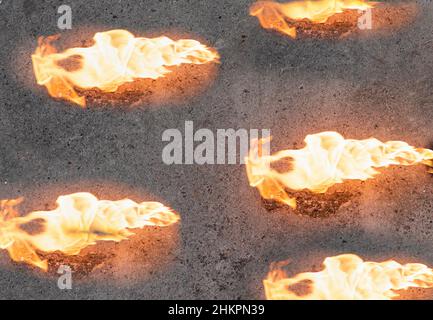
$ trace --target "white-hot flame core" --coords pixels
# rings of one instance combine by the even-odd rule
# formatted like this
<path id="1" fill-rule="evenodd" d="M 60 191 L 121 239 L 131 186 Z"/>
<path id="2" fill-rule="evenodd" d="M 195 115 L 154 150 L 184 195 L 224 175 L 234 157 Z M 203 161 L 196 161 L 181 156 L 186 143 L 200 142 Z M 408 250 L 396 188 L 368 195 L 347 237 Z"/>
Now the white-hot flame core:
<path id="1" fill-rule="evenodd" d="M 253 4 L 250 9 L 250 14 L 258 18 L 262 27 L 266 29 L 272 29 L 280 32 L 294 38 L 296 37 L 296 28 L 289 25 L 288 21 L 298 21 L 306 19 L 313 23 L 324 23 L 332 16 L 336 14 L 341 13 L 347 10 L 366 10 L 373 7 L 375 3 L 370 1 L 358 0 L 320 0 L 312 1 L 307 0 L 303 1 L 294 1 L 285 3 L 281 3 L 272 1 L 259 1 Z"/>
<path id="2" fill-rule="evenodd" d="M 337 132 L 324 132 L 316 134 L 308 135 L 305 139 L 305 147 L 297 150 L 284 150 L 268 156 L 259 156 L 257 150 L 262 142 L 256 141 L 250 151 L 250 155 L 246 160 L 247 172 L 251 186 L 257 187 L 264 198 L 280 201 L 294 207 L 296 206 L 296 200 L 287 196 L 286 190 L 300 191 L 306 189 L 316 193 L 324 193 L 332 186 L 345 180 L 366 180 L 373 177 L 380 172 L 375 169 L 395 165 L 413 165 L 422 163 L 432 167 L 433 151 L 428 149 L 414 147 L 402 141 L 390 141 L 384 143 L 374 138 L 362 140 L 346 139 Z M 271 165 L 285 160 L 290 163 L 291 167 L 284 171 L 274 169 Z"/>
<path id="3" fill-rule="evenodd" d="M 323 262 L 324 269 L 322 271 L 301 273 L 291 278 L 279 267 L 270 271 L 264 283 L 266 298 L 270 300 L 366 300 L 391 299 L 400 296 L 395 291 L 407 289 L 411 287 L 426 288 L 433 288 L 433 270 L 425 265 L 417 263 L 411 263 L 403 265 L 395 261 L 378 262 L 365 262 L 358 256 L 351 254 L 346 254 L 327 258 Z M 304 287 L 302 291 L 298 291 L 300 286 Z"/>
<path id="4" fill-rule="evenodd" d="M 99 200 L 93 195 L 89 193 L 77 193 L 69 195 L 61 196 L 56 200 L 57 208 L 51 211 L 38 211 L 32 212 L 25 216 L 20 217 L 13 207 L 21 201 L 7 200 L 2 201 L 3 208 L 0 218 L 0 248 L 8 250 L 12 260 L 26 262 L 47 270 L 47 262 L 40 259 L 36 251 L 49 252 L 59 251 L 67 255 L 76 255 L 84 248 L 99 241 L 121 241 L 134 234 L 129 229 L 142 228 L 146 226 L 156 226 L 163 227 L 176 223 L 180 217 L 169 208 L 157 202 L 147 202 L 137 203 L 131 200 L 127 199 L 117 201 Z M 21 228 L 29 223 L 42 224 L 43 230 L 34 234 Z"/>

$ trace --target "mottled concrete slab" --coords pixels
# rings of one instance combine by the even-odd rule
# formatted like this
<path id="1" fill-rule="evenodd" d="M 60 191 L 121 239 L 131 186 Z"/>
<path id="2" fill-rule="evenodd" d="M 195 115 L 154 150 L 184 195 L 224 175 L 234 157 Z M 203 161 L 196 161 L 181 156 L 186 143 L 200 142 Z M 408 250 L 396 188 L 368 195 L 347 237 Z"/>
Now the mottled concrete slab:
<path id="1" fill-rule="evenodd" d="M 35 48 L 37 36 L 58 33 L 56 9 L 66 1 L 3 0 L 0 5 L 0 198 L 23 196 L 29 201 L 28 210 L 50 207 L 58 195 L 78 191 L 89 191 L 114 198 L 130 196 L 137 200 L 157 199 L 174 208 L 183 217 L 179 226 L 165 230 L 142 230 L 135 239 L 118 244 L 97 245 L 84 253 L 90 255 L 70 291 L 58 290 L 56 276 L 11 263 L 5 251 L 0 254 L 0 298 L 166 299 L 250 299 L 265 298 L 261 283 L 272 261 L 291 259 L 290 272 L 306 271 L 319 268 L 324 257 L 344 253 L 355 253 L 372 260 L 396 259 L 402 262 L 423 262 L 433 267 L 432 234 L 433 178 L 423 166 L 386 169 L 376 180 L 346 185 L 355 194 L 338 210 L 326 218 L 303 216 L 283 207 L 268 212 L 257 191 L 249 187 L 244 168 L 240 165 L 189 165 L 167 166 L 162 163 L 162 132 L 169 127 L 183 129 L 185 120 L 193 120 L 196 128 L 271 128 L 273 137 L 273 150 L 302 145 L 305 134 L 329 130 L 338 131 L 348 137 L 360 139 L 373 136 L 382 140 L 404 140 L 417 146 L 430 147 L 433 140 L 433 53 L 433 4 L 428 1 L 412 1 L 419 10 L 415 18 L 412 11 L 402 11 L 402 24 L 390 19 L 391 31 L 356 33 L 342 39 L 301 38 L 295 41 L 260 28 L 257 19 L 248 15 L 250 0 L 199 0 L 135 1 L 129 0 L 71 1 L 74 28 L 63 35 L 84 38 L 99 30 L 126 28 L 138 35 L 171 33 L 191 35 L 218 49 L 222 58 L 214 79 L 197 95 L 189 96 L 181 102 L 148 100 L 131 108 L 104 107 L 84 109 L 48 97 L 45 89 L 35 84 L 30 57 Z M 433 298 L 433 289 L 414 293 L 417 298 Z M 173 83 L 181 87 L 180 78 L 175 78 Z"/>

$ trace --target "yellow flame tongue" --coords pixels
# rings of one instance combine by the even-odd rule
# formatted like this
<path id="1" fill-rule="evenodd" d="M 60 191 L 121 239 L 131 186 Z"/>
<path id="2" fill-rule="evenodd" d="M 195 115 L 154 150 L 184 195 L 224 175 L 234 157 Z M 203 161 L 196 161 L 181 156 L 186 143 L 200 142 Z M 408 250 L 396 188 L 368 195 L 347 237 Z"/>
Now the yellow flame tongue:
<path id="1" fill-rule="evenodd" d="M 378 262 L 365 262 L 358 256 L 351 254 L 346 254 L 327 258 L 323 262 L 324 267 L 323 271 L 301 273 L 289 279 L 281 267 L 271 271 L 264 282 L 266 298 L 272 300 L 335 300 L 339 299 L 352 300 L 381 299 L 391 299 L 399 296 L 395 291 L 412 287 L 429 288 L 433 287 L 433 270 L 423 264 L 413 263 L 402 265 L 394 261 Z M 296 286 L 308 286 L 301 292 L 296 290 Z"/>
<path id="2" fill-rule="evenodd" d="M 169 208 L 157 202 L 149 202 L 137 203 L 128 199 L 116 201 L 100 200 L 90 193 L 76 193 L 69 195 L 61 196 L 56 200 L 57 208 L 51 211 L 36 211 L 20 218 L 17 211 L 12 207 L 18 204 L 20 200 L 5 200 L 1 202 L 2 208 L 0 219 L 0 248 L 8 250 L 10 256 L 14 261 L 32 264 L 44 270 L 48 268 L 47 262 L 41 260 L 37 254 L 37 250 L 48 253 L 58 251 L 68 255 L 76 255 L 84 248 L 101 240 L 110 241 L 121 241 L 134 234 L 127 229 L 141 228 L 145 226 L 158 226 L 163 227 L 176 223 L 180 217 Z M 24 225 L 33 224 L 42 224 L 43 231 L 33 234 L 23 229 Z"/>
<path id="3" fill-rule="evenodd" d="M 296 28 L 290 27 L 287 21 L 291 20 L 296 21 L 306 19 L 314 23 L 322 23 L 327 22 L 328 18 L 338 13 L 342 13 L 346 10 L 365 10 L 374 6 L 374 2 L 359 0 L 319 0 L 317 1 L 296 1 L 285 3 L 281 3 L 270 1 L 260 1 L 253 4 L 250 9 L 250 14 L 258 18 L 262 27 L 266 29 L 272 29 L 280 32 L 294 38 L 296 37 Z"/>
<path id="4" fill-rule="evenodd" d="M 158 79 L 171 71 L 167 67 L 185 64 L 202 64 L 218 60 L 219 56 L 215 51 L 197 41 L 186 39 L 175 41 L 167 37 L 149 38 L 136 38 L 129 32 L 125 30 L 113 30 L 94 34 L 94 46 L 83 48 L 72 48 L 60 53 L 49 43 L 58 38 L 56 37 L 40 38 L 38 47 L 32 57 L 34 71 L 38 84 L 46 86 L 51 96 L 68 100 L 85 107 L 85 98 L 78 95 L 74 88 L 88 89 L 98 88 L 105 92 L 115 92 L 120 85 L 141 78 Z"/>
<path id="5" fill-rule="evenodd" d="M 290 189 L 296 191 L 307 189 L 316 193 L 324 193 L 332 186 L 345 180 L 366 180 L 380 173 L 374 169 L 395 165 L 413 165 L 421 163 L 433 167 L 433 151 L 428 149 L 414 147 L 402 141 L 390 141 L 384 143 L 374 138 L 364 140 L 344 139 L 338 132 L 324 132 L 316 134 L 308 135 L 305 139 L 306 146 L 302 149 L 296 150 L 284 150 L 269 156 L 258 156 L 258 150 L 263 141 L 255 141 L 246 160 L 246 166 L 250 185 L 258 188 L 263 198 L 282 202 L 296 208 L 296 200 L 288 196 L 285 190 Z M 272 165 L 285 160 L 289 160 L 292 167 L 283 171 L 274 169 Z"/>

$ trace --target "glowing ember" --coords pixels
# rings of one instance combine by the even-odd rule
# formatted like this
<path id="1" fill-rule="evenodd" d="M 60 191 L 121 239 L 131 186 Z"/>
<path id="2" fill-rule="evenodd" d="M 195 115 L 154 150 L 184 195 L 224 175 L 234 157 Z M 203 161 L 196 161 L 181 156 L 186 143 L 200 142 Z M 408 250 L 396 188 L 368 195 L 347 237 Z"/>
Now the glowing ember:
<path id="1" fill-rule="evenodd" d="M 78 255 L 82 249 L 99 241 L 121 241 L 134 234 L 127 229 L 141 228 L 145 226 L 157 226 L 162 227 L 171 225 L 179 220 L 179 216 L 170 209 L 157 202 L 149 202 L 137 203 L 131 200 L 127 199 L 117 201 L 99 200 L 93 195 L 89 193 L 77 193 L 69 195 L 61 196 L 56 200 L 57 208 L 51 211 L 36 211 L 21 217 L 14 207 L 20 203 L 22 199 L 1 201 L 0 224 L 0 248 L 8 250 L 10 257 L 15 261 L 28 263 L 47 271 L 48 265 L 46 261 L 42 261 L 36 251 L 51 253 L 59 251 L 67 255 Z M 39 226 L 43 229 L 36 232 L 25 231 L 31 226 Z"/>
<path id="2" fill-rule="evenodd" d="M 392 260 L 380 263 L 374 262 L 365 262 L 358 256 L 351 254 L 346 254 L 327 258 L 323 262 L 324 267 L 323 271 L 301 273 L 289 279 L 285 272 L 278 266 L 268 274 L 267 278 L 263 281 L 265 289 L 266 298 L 270 300 L 377 300 L 381 299 L 386 300 L 400 296 L 394 291 L 407 289 L 411 287 L 424 288 L 433 288 L 433 270 L 423 264 L 413 263 L 402 265 Z"/>
<path id="3" fill-rule="evenodd" d="M 413 165 L 421 163 L 433 167 L 433 151 L 428 149 L 416 148 L 400 141 L 390 141 L 384 143 L 374 138 L 363 140 L 344 139 L 338 132 L 324 132 L 307 136 L 304 141 L 306 145 L 303 149 L 295 150 L 284 150 L 270 156 L 260 156 L 259 150 L 263 141 L 255 142 L 252 146 L 249 157 L 246 158 L 246 166 L 250 185 L 258 188 L 263 198 L 277 201 L 287 204 L 296 209 L 296 199 L 289 196 L 286 191 L 288 189 L 296 191 L 307 189 L 315 193 L 324 193 L 332 186 L 345 180 L 366 180 L 380 173 L 374 169 L 392 165 Z M 288 162 L 291 167 L 277 170 L 273 166 Z"/>
<path id="4" fill-rule="evenodd" d="M 142 78 L 158 79 L 171 71 L 168 67 L 184 64 L 204 64 L 212 61 L 216 61 L 220 58 L 215 51 L 197 41 L 186 39 L 175 41 L 167 37 L 149 38 L 136 38 L 129 32 L 125 30 L 114 30 L 95 34 L 93 46 L 84 48 L 72 48 L 60 53 L 50 43 L 59 37 L 55 36 L 44 38 L 39 38 L 39 45 L 32 57 L 34 70 L 38 85 L 46 86 L 51 96 L 68 100 L 85 107 L 85 98 L 76 92 L 75 88 L 86 89 L 98 88 L 104 92 L 115 92 L 122 84 Z"/>
<path id="5" fill-rule="evenodd" d="M 365 10 L 374 6 L 373 2 L 361 0 L 323 0 L 311 1 L 305 0 L 303 1 L 296 1 L 285 3 L 281 3 L 270 1 L 261 1 L 254 3 L 250 9 L 250 14 L 258 18 L 262 27 L 266 29 L 272 29 L 280 32 L 294 38 L 296 37 L 296 28 L 290 25 L 289 21 L 300 21 L 305 19 L 313 23 L 325 23 L 329 17 L 347 10 Z"/>

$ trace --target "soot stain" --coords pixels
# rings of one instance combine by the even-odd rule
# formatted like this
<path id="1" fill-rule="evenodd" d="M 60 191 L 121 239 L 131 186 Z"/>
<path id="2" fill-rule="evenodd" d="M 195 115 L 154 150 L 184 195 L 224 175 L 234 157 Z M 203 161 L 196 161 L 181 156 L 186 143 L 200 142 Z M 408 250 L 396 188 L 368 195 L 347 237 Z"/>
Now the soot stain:
<path id="1" fill-rule="evenodd" d="M 295 198 L 297 203 L 297 208 L 294 210 L 287 205 L 273 200 L 261 199 L 266 210 L 271 211 L 278 209 L 285 209 L 290 210 L 299 215 L 308 216 L 314 218 L 326 218 L 335 215 L 341 207 L 351 204 L 354 198 L 360 195 L 360 193 L 355 193 L 347 191 L 337 191 L 332 193 L 318 194 L 307 191 L 298 191 L 300 192 L 286 191 L 290 198 L 291 197 Z"/>
<path id="2" fill-rule="evenodd" d="M 75 279 L 81 279 L 87 276 L 100 266 L 104 265 L 105 262 L 114 256 L 114 254 L 106 253 L 93 252 L 93 253 L 74 255 L 66 255 L 60 252 L 55 252 L 51 253 L 37 253 L 42 259 L 46 259 L 48 262 L 48 273 L 54 275 L 58 275 L 58 271 L 61 266 L 65 265 L 70 267 L 72 272 Z"/>

